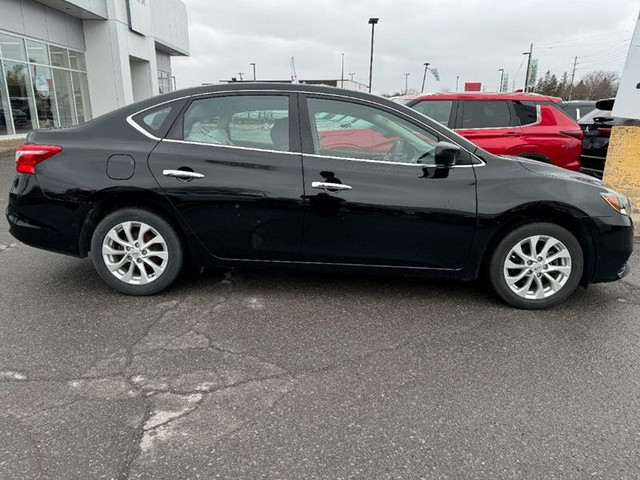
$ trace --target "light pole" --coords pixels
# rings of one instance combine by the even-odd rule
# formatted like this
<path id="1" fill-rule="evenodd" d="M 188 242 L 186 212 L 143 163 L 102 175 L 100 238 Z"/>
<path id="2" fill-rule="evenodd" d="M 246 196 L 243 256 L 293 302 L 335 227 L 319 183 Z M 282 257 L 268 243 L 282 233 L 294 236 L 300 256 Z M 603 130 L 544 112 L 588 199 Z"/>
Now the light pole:
<path id="1" fill-rule="evenodd" d="M 504 68 L 501 68 L 497 70 L 501 72 L 501 74 L 499 86 L 498 92 L 502 93 L 503 91 L 503 86 L 504 72 Z"/>
<path id="2" fill-rule="evenodd" d="M 344 88 L 344 53 L 342 53 L 341 56 L 341 88 Z"/>
<path id="3" fill-rule="evenodd" d="M 374 32 L 375 26 L 378 22 L 380 18 L 369 18 L 368 22 L 371 26 L 371 43 L 370 58 L 369 79 L 368 92 L 371 93 L 372 79 L 373 56 L 374 40 Z"/>
<path id="4" fill-rule="evenodd" d="M 350 81 L 352 81 L 353 83 L 354 79 L 353 81 L 355 73 L 353 72 L 347 74 L 350 76 Z"/>
<path id="5" fill-rule="evenodd" d="M 405 79 L 405 95 L 409 94 L 408 93 L 408 75 L 409 77 L 410 73 L 404 73 Z"/>
<path id="6" fill-rule="evenodd" d="M 459 76 L 460 75 L 456 76 L 456 93 L 459 89 Z"/>
<path id="7" fill-rule="evenodd" d="M 424 65 L 425 69 L 424 70 L 423 80 L 422 82 L 421 93 L 424 93 L 425 81 L 426 83 L 426 78 L 428 67 L 431 64 L 427 62 L 425 62 Z"/>
<path id="8" fill-rule="evenodd" d="M 527 52 L 523 52 L 523 55 L 527 55 L 528 57 L 526 73 L 525 80 L 524 93 L 528 92 L 528 87 L 530 71 L 532 57 L 533 43 L 531 43 L 530 46 L 530 50 Z"/>
<path id="9" fill-rule="evenodd" d="M 256 79 L 256 63 L 250 63 L 250 67 L 251 65 L 253 69 L 253 80 L 255 83 Z"/>
<path id="10" fill-rule="evenodd" d="M 243 82 L 243 74 L 245 73 L 241 72 L 238 72 L 238 74 L 241 82 L 242 80 Z"/>

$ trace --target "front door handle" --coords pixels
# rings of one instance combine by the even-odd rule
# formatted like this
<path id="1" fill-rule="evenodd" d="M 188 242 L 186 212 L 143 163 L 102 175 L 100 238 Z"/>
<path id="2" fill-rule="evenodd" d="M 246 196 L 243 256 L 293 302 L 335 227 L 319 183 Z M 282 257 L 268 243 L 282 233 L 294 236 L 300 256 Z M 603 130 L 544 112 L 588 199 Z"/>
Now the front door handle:
<path id="1" fill-rule="evenodd" d="M 352 188 L 351 186 L 343 184 L 324 182 L 312 182 L 312 188 L 320 189 L 333 190 L 339 191 L 340 190 L 351 190 Z"/>
<path id="2" fill-rule="evenodd" d="M 165 169 L 163 172 L 163 176 L 174 177 L 181 179 L 197 179 L 204 178 L 204 174 L 196 172 L 184 170 L 178 170 Z"/>

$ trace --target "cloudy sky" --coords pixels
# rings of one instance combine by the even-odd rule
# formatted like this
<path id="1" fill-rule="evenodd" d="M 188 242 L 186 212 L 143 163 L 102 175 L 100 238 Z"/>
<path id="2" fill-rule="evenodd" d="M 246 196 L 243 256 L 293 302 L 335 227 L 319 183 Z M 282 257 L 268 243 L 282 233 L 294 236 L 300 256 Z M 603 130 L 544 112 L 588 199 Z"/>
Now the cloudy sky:
<path id="1" fill-rule="evenodd" d="M 371 27 L 367 24 L 369 17 L 379 17 L 380 21 L 375 30 L 373 91 L 379 93 L 405 90 L 405 73 L 409 73 L 409 88 L 420 89 L 424 62 L 429 62 L 440 72 L 440 82 L 428 76 L 426 91 L 456 88 L 456 76 L 460 76 L 460 89 L 465 81 L 481 81 L 488 92 L 498 88 L 501 67 L 510 75 L 509 86 L 523 87 L 526 66 L 524 52 L 534 43 L 534 58 L 539 58 L 539 75 L 549 70 L 558 74 L 571 70 L 574 56 L 579 55 L 576 79 L 589 71 L 601 69 L 621 71 L 640 8 L 639 0 L 231 0 L 185 0 L 189 17 L 191 57 L 173 59 L 173 70 L 179 88 L 230 78 L 243 71 L 245 79 L 252 79 L 251 61 L 257 63 L 257 80 L 288 79 L 290 74 L 289 58 L 294 56 L 299 79 L 340 78 L 342 52 L 345 57 L 345 79 L 353 71 L 355 80 L 367 84 Z"/>

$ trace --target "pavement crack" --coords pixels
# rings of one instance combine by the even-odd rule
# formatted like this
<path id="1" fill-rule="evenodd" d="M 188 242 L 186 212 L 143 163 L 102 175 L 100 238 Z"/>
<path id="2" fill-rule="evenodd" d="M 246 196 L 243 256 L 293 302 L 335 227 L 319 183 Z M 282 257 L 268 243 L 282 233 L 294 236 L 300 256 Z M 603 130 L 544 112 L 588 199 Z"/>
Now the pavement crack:
<path id="1" fill-rule="evenodd" d="M 152 412 L 150 403 L 147 399 L 144 403 L 145 407 L 142 417 L 137 427 L 135 427 L 132 441 L 123 466 L 118 475 L 118 480 L 129 480 L 131 470 L 135 462 L 139 457 L 142 452 L 141 444 L 145 434 L 144 426 L 151 416 Z"/>

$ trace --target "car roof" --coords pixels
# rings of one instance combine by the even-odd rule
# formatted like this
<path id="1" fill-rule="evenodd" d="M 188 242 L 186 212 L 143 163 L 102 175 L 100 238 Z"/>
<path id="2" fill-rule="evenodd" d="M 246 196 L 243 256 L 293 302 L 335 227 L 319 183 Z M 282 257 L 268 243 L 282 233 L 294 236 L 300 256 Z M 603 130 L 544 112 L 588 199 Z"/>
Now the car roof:
<path id="1" fill-rule="evenodd" d="M 555 103 L 561 102 L 561 98 L 534 93 L 514 92 L 501 93 L 495 92 L 438 92 L 436 93 L 426 94 L 417 96 L 413 101 L 432 100 L 508 100 L 531 101 L 552 101 Z"/>

